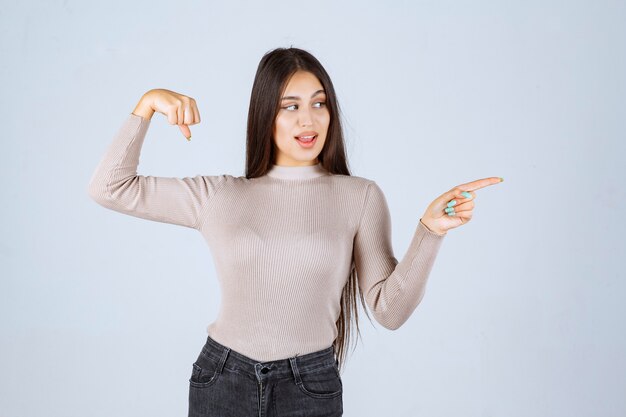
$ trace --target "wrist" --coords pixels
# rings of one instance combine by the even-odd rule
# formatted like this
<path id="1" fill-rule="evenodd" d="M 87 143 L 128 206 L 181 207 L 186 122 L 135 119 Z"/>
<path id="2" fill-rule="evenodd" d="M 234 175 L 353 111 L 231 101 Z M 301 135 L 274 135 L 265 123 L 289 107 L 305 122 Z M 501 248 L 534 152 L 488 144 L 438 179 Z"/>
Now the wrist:
<path id="1" fill-rule="evenodd" d="M 151 99 L 147 91 L 142 97 L 136 106 L 132 113 L 145 119 L 150 120 L 155 112 L 155 111 L 152 107 L 151 103 Z"/>
<path id="2" fill-rule="evenodd" d="M 446 231 L 442 231 L 432 226 L 428 220 L 424 221 L 420 217 L 420 222 L 430 231 L 438 235 L 446 235 L 447 233 Z"/>

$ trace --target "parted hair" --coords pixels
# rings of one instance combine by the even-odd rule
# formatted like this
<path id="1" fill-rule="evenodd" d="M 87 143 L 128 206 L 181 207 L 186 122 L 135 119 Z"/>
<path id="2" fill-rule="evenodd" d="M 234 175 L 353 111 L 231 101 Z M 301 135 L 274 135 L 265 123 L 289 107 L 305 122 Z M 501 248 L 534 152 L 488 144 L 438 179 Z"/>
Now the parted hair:
<path id="1" fill-rule="evenodd" d="M 264 54 L 258 66 L 252 88 L 248 114 L 246 140 L 246 160 L 245 175 L 248 179 L 263 176 L 270 170 L 275 160 L 275 153 L 273 135 L 277 115 L 280 109 L 280 99 L 291 77 L 298 71 L 307 71 L 316 76 L 322 85 L 326 95 L 326 103 L 330 116 L 330 121 L 324 145 L 318 159 L 323 168 L 332 174 L 351 175 L 347 163 L 339 106 L 333 84 L 327 72 L 322 65 L 310 52 L 290 46 L 289 48 L 276 48 Z M 357 295 L 358 294 L 364 311 L 369 318 L 362 292 L 359 287 L 353 255 L 350 274 L 343 289 L 340 302 L 341 310 L 339 318 L 336 322 L 338 334 L 332 345 L 341 370 L 345 362 L 352 329 L 351 322 L 353 318 L 359 337 Z"/>

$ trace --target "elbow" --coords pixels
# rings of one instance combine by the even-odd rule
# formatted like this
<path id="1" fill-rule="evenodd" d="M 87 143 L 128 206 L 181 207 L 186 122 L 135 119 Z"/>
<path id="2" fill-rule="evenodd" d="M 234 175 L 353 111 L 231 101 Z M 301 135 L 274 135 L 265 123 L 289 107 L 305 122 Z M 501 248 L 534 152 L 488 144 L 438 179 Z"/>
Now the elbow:
<path id="1" fill-rule="evenodd" d="M 131 212 L 136 209 L 137 201 L 142 198 L 133 180 L 136 176 L 123 181 L 114 183 L 95 177 L 91 180 L 87 187 L 87 193 L 92 200 L 104 207 L 113 210 L 125 213 Z"/>
<path id="2" fill-rule="evenodd" d="M 406 321 L 407 320 L 401 320 L 395 319 L 397 320 L 392 320 L 383 324 L 383 325 L 386 329 L 394 331 L 400 328 Z"/>
<path id="3" fill-rule="evenodd" d="M 379 324 L 388 330 L 397 330 L 405 323 L 407 318 L 397 316 L 389 315 L 382 316 L 376 317 Z"/>
<path id="4" fill-rule="evenodd" d="M 389 330 L 396 330 L 404 324 L 408 318 L 406 309 L 398 308 L 398 306 L 391 303 L 376 302 L 368 304 L 377 322 L 385 328 Z"/>
<path id="5" fill-rule="evenodd" d="M 377 319 L 379 323 L 389 330 L 396 330 L 406 323 L 422 301 L 424 293 L 422 292 L 416 300 L 408 305 L 404 305 L 395 309 L 390 309 L 377 316 Z"/>
<path id="6" fill-rule="evenodd" d="M 93 175 L 87 187 L 87 193 L 90 198 L 97 203 L 104 206 L 108 206 L 111 201 L 111 196 L 109 187 L 95 174 Z"/>
<path id="7" fill-rule="evenodd" d="M 93 179 L 88 183 L 87 190 L 86 190 L 89 197 L 96 202 L 100 204 L 104 199 L 104 193 L 102 187 L 99 186 L 98 182 Z"/>
<path id="8" fill-rule="evenodd" d="M 88 197 L 89 196 L 94 201 L 97 194 L 95 191 L 95 186 L 94 188 L 93 182 L 89 182 L 89 183 L 86 189 Z"/>
<path id="9" fill-rule="evenodd" d="M 90 198 L 99 205 L 105 208 L 114 210 L 118 211 L 120 209 L 119 202 L 113 199 L 110 193 L 107 188 L 102 186 L 97 183 L 92 182 L 88 185 L 87 189 L 87 193 Z"/>

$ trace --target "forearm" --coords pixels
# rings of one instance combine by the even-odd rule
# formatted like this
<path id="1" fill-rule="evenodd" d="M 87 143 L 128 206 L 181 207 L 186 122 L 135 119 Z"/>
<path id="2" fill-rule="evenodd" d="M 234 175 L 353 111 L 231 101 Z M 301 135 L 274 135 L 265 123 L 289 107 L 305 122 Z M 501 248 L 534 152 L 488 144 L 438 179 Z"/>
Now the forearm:
<path id="1" fill-rule="evenodd" d="M 423 298 L 430 273 L 435 261 L 441 245 L 445 237 L 429 230 L 421 221 L 416 230 L 405 255 L 395 267 L 387 279 L 381 280 L 370 290 L 366 294 L 368 304 L 378 322 L 390 330 L 396 330 L 408 320 Z"/>
<path id="2" fill-rule="evenodd" d="M 116 210 L 128 210 L 131 203 L 136 200 L 139 183 L 133 182 L 137 177 L 137 169 L 142 146 L 146 132 L 150 124 L 150 119 L 143 120 L 139 115 L 129 115 L 102 157 L 91 178 L 89 185 L 89 193 L 92 198 L 99 203 Z"/>

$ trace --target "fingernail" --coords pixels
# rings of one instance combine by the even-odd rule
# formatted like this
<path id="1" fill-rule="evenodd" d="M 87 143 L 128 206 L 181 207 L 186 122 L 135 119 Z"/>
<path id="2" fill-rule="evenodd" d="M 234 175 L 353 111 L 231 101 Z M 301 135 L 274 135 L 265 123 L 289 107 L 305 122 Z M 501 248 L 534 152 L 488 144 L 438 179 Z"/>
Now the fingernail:
<path id="1" fill-rule="evenodd" d="M 451 207 L 456 205 L 456 200 L 454 200 L 450 201 L 447 205 L 447 207 Z"/>
<path id="2" fill-rule="evenodd" d="M 505 180 L 501 177 L 499 177 L 501 183 L 502 182 Z"/>
<path id="3" fill-rule="evenodd" d="M 470 193 L 466 191 L 462 192 L 461 195 L 462 195 L 466 198 L 470 198 L 472 197 Z"/>
<path id="4" fill-rule="evenodd" d="M 455 211 L 453 207 L 448 207 L 444 209 L 445 212 L 449 214 L 452 213 L 456 212 Z"/>
<path id="5" fill-rule="evenodd" d="M 191 139 L 191 136 L 187 138 L 188 141 L 192 140 Z"/>

